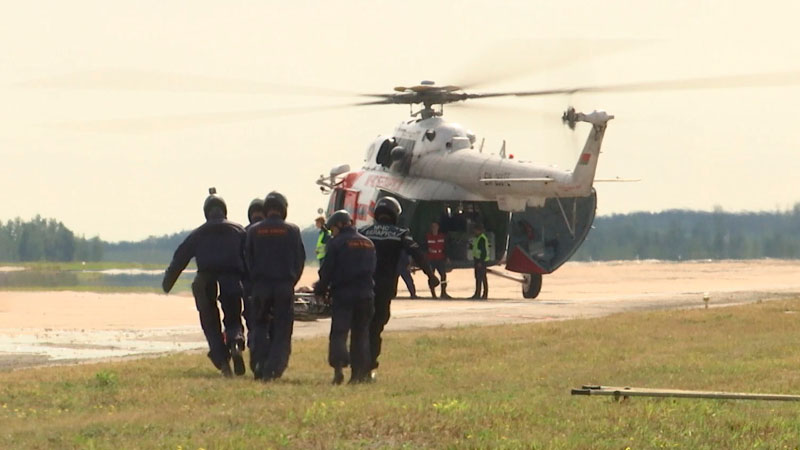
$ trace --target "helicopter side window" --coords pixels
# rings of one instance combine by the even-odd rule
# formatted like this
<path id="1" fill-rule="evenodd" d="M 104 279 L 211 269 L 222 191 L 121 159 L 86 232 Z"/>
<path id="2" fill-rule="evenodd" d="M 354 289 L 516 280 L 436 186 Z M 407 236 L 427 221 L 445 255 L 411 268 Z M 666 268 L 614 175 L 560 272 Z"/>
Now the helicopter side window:
<path id="1" fill-rule="evenodd" d="M 380 148 L 377 153 L 376 159 L 376 163 L 377 163 L 387 168 L 391 166 L 391 150 L 398 145 L 394 139 L 387 139 L 381 144 Z"/>

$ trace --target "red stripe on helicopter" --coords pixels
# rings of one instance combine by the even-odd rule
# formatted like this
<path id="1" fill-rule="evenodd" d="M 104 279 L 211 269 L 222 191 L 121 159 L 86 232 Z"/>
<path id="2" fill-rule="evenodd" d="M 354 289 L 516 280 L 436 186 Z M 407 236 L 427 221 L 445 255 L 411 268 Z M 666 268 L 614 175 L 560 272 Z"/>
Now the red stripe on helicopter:
<path id="1" fill-rule="evenodd" d="M 346 175 L 342 183 L 342 187 L 346 189 L 352 188 L 356 182 L 361 176 L 364 173 L 360 171 L 358 172 L 352 172 Z"/>
<path id="2" fill-rule="evenodd" d="M 580 158 L 579 163 L 579 164 L 583 165 L 587 165 L 589 162 L 591 158 L 591 153 L 583 153 Z"/>

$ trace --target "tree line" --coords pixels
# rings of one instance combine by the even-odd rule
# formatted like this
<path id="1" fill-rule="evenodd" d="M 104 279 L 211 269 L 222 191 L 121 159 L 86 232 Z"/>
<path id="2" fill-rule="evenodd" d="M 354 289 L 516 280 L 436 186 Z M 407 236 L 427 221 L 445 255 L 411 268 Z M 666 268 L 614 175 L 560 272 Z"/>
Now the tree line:
<path id="1" fill-rule="evenodd" d="M 656 213 L 634 213 L 597 217 L 584 243 L 575 256 L 575 260 L 615 260 L 648 259 L 672 260 L 717 259 L 800 258 L 800 203 L 787 212 L 729 213 L 717 208 L 712 212 L 673 210 Z"/>
<path id="2" fill-rule="evenodd" d="M 104 252 L 107 261 L 122 262 L 155 263 L 168 264 L 177 248 L 189 234 L 189 229 L 172 234 L 159 236 L 152 236 L 140 241 L 124 241 L 116 243 L 104 243 Z M 319 231 L 312 225 L 301 230 L 301 235 L 306 252 L 306 261 L 314 261 L 314 251 Z"/>
<path id="3" fill-rule="evenodd" d="M 103 261 L 105 243 L 98 237 L 87 239 L 82 236 L 77 236 L 61 222 L 54 219 L 45 219 L 38 215 L 29 221 L 22 221 L 19 217 L 4 224 L 0 221 L 0 261 L 11 262 L 50 261 L 64 262 L 71 261 Z"/>
<path id="4" fill-rule="evenodd" d="M 581 261 L 648 259 L 674 260 L 717 259 L 800 258 L 800 202 L 792 210 L 783 212 L 730 213 L 718 208 L 711 212 L 673 210 L 656 213 L 631 213 L 597 217 L 588 236 L 572 259 Z M 89 239 L 76 235 L 61 222 L 37 216 L 26 223 L 18 218 L 4 224 L 0 222 L 0 261 L 9 262 L 40 261 L 105 261 L 151 263 L 168 263 L 177 247 L 188 236 L 189 230 L 162 236 L 151 236 L 144 240 L 109 243 L 97 237 Z M 313 225 L 301 230 L 308 261 L 312 261 L 318 231 Z"/>

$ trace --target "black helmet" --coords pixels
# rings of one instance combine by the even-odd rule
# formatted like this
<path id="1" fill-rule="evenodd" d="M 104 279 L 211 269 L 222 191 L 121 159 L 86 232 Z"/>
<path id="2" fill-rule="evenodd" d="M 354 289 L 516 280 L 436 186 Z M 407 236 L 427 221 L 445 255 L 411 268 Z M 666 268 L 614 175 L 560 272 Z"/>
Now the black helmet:
<path id="1" fill-rule="evenodd" d="M 376 202 L 374 209 L 374 217 L 379 220 L 382 215 L 388 215 L 392 223 L 396 224 L 399 216 L 403 212 L 400 204 L 394 197 L 383 197 Z"/>
<path id="2" fill-rule="evenodd" d="M 209 189 L 209 196 L 205 200 L 203 207 L 204 214 L 207 220 L 213 208 L 220 208 L 224 217 L 227 217 L 227 207 L 225 201 L 220 197 L 216 195 L 216 189 L 213 187 Z"/>
<path id="3" fill-rule="evenodd" d="M 335 212 L 329 217 L 326 223 L 326 228 L 331 230 L 333 226 L 337 226 L 341 223 L 345 222 L 349 225 L 352 221 L 352 217 L 348 211 L 343 209 Z"/>
<path id="4" fill-rule="evenodd" d="M 248 208 L 247 212 L 247 216 L 248 220 L 252 223 L 252 214 L 255 212 L 260 212 L 264 215 L 264 200 L 260 199 L 261 198 L 257 198 L 252 200 Z"/>
<path id="5" fill-rule="evenodd" d="M 264 201 L 264 211 L 266 214 L 269 210 L 274 209 L 280 211 L 282 218 L 285 219 L 287 215 L 288 203 L 286 197 L 275 191 L 271 191 L 266 197 Z"/>

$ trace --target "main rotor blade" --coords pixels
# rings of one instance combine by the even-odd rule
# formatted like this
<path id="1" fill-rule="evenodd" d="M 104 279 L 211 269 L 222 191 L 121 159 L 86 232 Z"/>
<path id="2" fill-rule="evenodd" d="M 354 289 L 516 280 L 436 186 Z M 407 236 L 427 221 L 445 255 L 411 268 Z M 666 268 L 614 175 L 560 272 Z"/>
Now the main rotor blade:
<path id="1" fill-rule="evenodd" d="M 462 103 L 458 102 L 449 104 L 445 106 L 445 110 L 450 109 L 455 109 L 477 113 L 489 113 L 495 115 L 504 114 L 504 119 L 512 115 L 521 117 L 527 120 L 534 117 L 539 118 L 550 119 L 560 124 L 560 120 L 561 114 L 550 111 L 520 107 L 509 105 L 503 105 L 480 103 Z"/>
<path id="2" fill-rule="evenodd" d="M 225 93 L 238 94 L 273 94 L 343 96 L 358 96 L 359 94 L 336 89 L 294 85 L 285 85 L 277 83 L 229 78 L 124 69 L 104 69 L 70 73 L 65 75 L 31 80 L 17 83 L 18 86 L 35 88 L 139 91 L 185 92 Z"/>
<path id="3" fill-rule="evenodd" d="M 650 42 L 645 40 L 615 39 L 567 39 L 510 40 L 502 42 L 485 51 L 482 55 L 474 58 L 474 62 L 462 68 L 459 74 L 467 74 L 453 77 L 453 84 L 463 89 L 472 89 L 489 84 L 505 81 L 564 66 L 590 58 L 604 55 L 632 48 Z"/>
<path id="4" fill-rule="evenodd" d="M 41 124 L 44 126 L 76 131 L 119 133 L 137 133 L 169 131 L 207 126 L 243 122 L 268 118 L 330 110 L 354 106 L 352 103 L 336 105 L 245 111 L 202 113 L 132 118 L 94 120 L 84 121 L 69 121 Z"/>
<path id="5" fill-rule="evenodd" d="M 472 99 L 481 98 L 489 98 L 509 96 L 542 96 L 564 94 L 571 94 L 583 92 L 627 92 L 675 90 L 715 89 L 750 87 L 762 87 L 800 85 L 800 71 L 789 72 L 769 73 L 732 76 L 724 76 L 654 81 L 648 82 L 624 83 L 615 85 L 595 86 L 589 86 L 531 91 L 525 91 L 479 94 L 466 94 L 466 98 Z"/>

